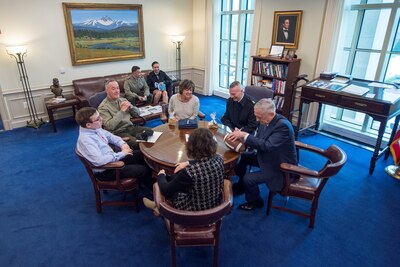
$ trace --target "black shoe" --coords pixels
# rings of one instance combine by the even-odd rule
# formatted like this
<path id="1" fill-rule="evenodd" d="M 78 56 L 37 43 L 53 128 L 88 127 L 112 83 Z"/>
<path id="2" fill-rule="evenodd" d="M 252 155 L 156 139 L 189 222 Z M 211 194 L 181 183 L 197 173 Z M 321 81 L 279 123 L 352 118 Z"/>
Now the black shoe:
<path id="1" fill-rule="evenodd" d="M 251 211 L 257 208 L 262 208 L 264 207 L 264 203 L 262 199 L 258 199 L 258 200 L 250 202 L 242 203 L 244 204 L 239 205 L 239 209 L 249 211 Z"/>
<path id="2" fill-rule="evenodd" d="M 236 195 L 240 195 L 245 193 L 244 186 L 242 183 L 236 183 L 232 185 L 233 194 Z"/>

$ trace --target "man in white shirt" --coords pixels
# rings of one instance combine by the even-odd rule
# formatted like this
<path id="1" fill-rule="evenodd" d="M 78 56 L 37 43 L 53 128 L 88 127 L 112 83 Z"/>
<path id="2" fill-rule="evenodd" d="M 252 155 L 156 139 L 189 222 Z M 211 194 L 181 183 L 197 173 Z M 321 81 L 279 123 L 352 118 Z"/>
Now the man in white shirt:
<path id="1" fill-rule="evenodd" d="M 111 162 L 120 161 L 120 160 L 124 162 L 125 166 L 120 174 L 122 179 L 123 178 L 135 177 L 136 178 L 148 187 L 152 185 L 151 171 L 144 161 L 142 153 L 138 150 L 133 151 L 126 142 L 119 137 L 103 129 L 102 128 L 102 118 L 94 107 L 86 107 L 80 109 L 77 113 L 75 119 L 80 126 L 79 131 L 79 136 L 77 142 L 77 150 L 89 161 L 95 166 L 101 166 Z M 96 178 L 99 180 L 111 180 L 115 179 L 115 170 L 94 170 Z M 111 144 L 121 149 L 121 152 L 116 152 L 108 145 Z"/>

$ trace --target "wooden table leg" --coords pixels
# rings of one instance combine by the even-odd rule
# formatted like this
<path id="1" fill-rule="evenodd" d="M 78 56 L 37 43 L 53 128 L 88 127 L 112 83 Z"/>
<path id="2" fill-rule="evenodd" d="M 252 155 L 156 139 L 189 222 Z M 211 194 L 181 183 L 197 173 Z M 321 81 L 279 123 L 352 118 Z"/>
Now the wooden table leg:
<path id="1" fill-rule="evenodd" d="M 370 165 L 369 174 L 373 174 L 375 167 L 376 161 L 379 157 L 380 146 L 381 146 L 383 135 L 386 127 L 387 121 L 387 119 L 380 121 L 380 125 L 379 129 L 376 143 L 372 158 L 371 159 Z"/>
<path id="2" fill-rule="evenodd" d="M 55 120 L 54 121 L 53 109 L 51 108 L 47 108 L 47 112 L 49 117 L 49 119 L 52 125 L 54 133 L 55 132 L 57 132 Z"/>

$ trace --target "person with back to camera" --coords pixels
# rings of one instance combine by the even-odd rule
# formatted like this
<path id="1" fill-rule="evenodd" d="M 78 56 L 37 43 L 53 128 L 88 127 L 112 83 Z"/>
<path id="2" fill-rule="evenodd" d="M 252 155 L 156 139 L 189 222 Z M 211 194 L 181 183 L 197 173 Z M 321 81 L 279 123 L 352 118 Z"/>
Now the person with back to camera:
<path id="1" fill-rule="evenodd" d="M 131 75 L 125 80 L 124 85 L 125 96 L 135 107 L 137 101 L 145 101 L 147 105 L 151 104 L 153 99 L 153 95 L 150 92 L 149 86 L 148 85 L 141 72 L 140 67 L 136 66 L 133 66 L 131 70 Z"/>
<path id="2" fill-rule="evenodd" d="M 264 98 L 258 101 L 254 107 L 254 113 L 260 124 L 255 135 L 251 135 L 240 130 L 236 130 L 227 137 L 231 141 L 236 140 L 240 140 L 247 146 L 256 150 L 243 153 L 239 163 L 235 168 L 235 172 L 239 179 L 239 184 L 244 187 L 245 194 L 247 202 L 239 206 L 240 209 L 251 211 L 250 210 L 263 207 L 264 203 L 259 191 L 258 184 L 265 183 L 271 191 L 280 192 L 284 186 L 284 179 L 283 174 L 280 169 L 280 164 L 283 163 L 297 164 L 297 156 L 295 144 L 294 131 L 291 122 L 280 114 L 276 114 L 276 109 L 273 100 Z M 248 165 L 260 167 L 261 172 L 254 172 L 246 173 Z"/>
<path id="3" fill-rule="evenodd" d="M 197 211 L 209 209 L 215 207 L 221 203 L 224 180 L 224 162 L 222 157 L 216 153 L 217 149 L 217 144 L 211 131 L 205 128 L 197 128 L 190 135 L 186 147 L 187 155 L 191 160 L 178 164 L 172 176 L 167 178 L 164 170 L 160 170 L 158 174 L 158 183 L 161 193 L 167 198 L 172 199 L 173 206 L 178 209 L 192 211 Z M 155 202 L 143 197 L 144 204 L 147 208 L 152 209 L 155 215 L 159 215 Z"/>
<path id="4" fill-rule="evenodd" d="M 160 70 L 160 66 L 158 62 L 154 61 L 152 64 L 152 69 L 154 70 L 150 72 L 147 77 L 147 83 L 150 89 L 150 92 L 153 96 L 153 104 L 158 104 L 162 96 L 163 105 L 168 103 L 168 95 L 170 95 L 172 81 L 170 78 L 164 71 Z M 157 84 L 157 89 L 156 87 Z"/>
<path id="5" fill-rule="evenodd" d="M 238 81 L 234 81 L 230 86 L 229 93 L 230 91 L 230 97 L 227 101 L 226 107 L 226 111 L 221 120 L 222 124 L 228 126 L 232 131 L 236 129 L 240 129 L 245 132 L 252 133 L 254 132 L 258 125 L 258 123 L 254 115 L 254 102 L 251 97 L 244 93 L 240 83 Z"/>
<path id="6" fill-rule="evenodd" d="M 132 105 L 127 99 L 120 97 L 120 91 L 118 83 L 116 80 L 111 79 L 106 82 L 106 88 L 107 96 L 100 104 L 98 108 L 99 112 L 103 119 L 105 129 L 120 137 L 129 137 L 128 145 L 133 149 L 138 149 L 138 144 L 136 140 L 137 135 L 146 132 L 152 133 L 152 131 L 149 127 L 136 126 L 130 121 L 131 117 L 135 118 L 139 116 L 140 112 L 138 108 Z"/>
<path id="7" fill-rule="evenodd" d="M 194 83 L 190 80 L 184 79 L 186 80 L 181 81 L 179 85 L 179 92 L 171 97 L 168 110 L 171 119 L 175 120 L 186 119 L 196 119 L 199 112 L 200 103 L 198 97 L 193 94 L 195 87 Z"/>
<path id="8" fill-rule="evenodd" d="M 98 111 L 92 107 L 85 107 L 78 110 L 75 117 L 76 121 L 80 126 L 79 131 L 79 135 L 76 147 L 80 154 L 95 166 L 101 166 L 112 162 L 123 161 L 125 165 L 120 174 L 122 178 L 136 177 L 141 182 L 150 188 L 152 184 L 151 170 L 146 164 L 143 156 L 140 150 L 133 151 L 126 142 L 119 137 L 107 131 L 102 129 L 102 118 Z M 96 178 L 101 181 L 105 181 L 115 179 L 115 170 L 93 170 Z M 116 152 L 108 145 L 110 144 L 114 145 L 120 149 L 120 152 Z"/>

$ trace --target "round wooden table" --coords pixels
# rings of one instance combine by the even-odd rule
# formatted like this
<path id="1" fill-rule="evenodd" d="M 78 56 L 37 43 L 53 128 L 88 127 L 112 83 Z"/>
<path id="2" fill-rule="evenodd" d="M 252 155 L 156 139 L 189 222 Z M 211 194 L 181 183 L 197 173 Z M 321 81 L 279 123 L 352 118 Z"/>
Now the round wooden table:
<path id="1" fill-rule="evenodd" d="M 188 137 L 193 130 L 194 129 L 180 129 L 176 126 L 169 126 L 168 124 L 164 124 L 153 128 L 154 131 L 163 132 L 159 139 L 154 143 L 140 143 L 139 147 L 143 154 L 148 165 L 152 168 L 156 175 L 161 169 L 165 170 L 167 175 L 172 175 L 177 163 L 183 162 L 188 160 L 185 145 Z M 211 129 L 218 144 L 217 153 L 223 157 L 226 177 L 229 177 L 233 171 L 234 166 L 237 164 L 240 154 L 229 149 L 224 143 L 223 138 L 227 132 L 224 127 L 216 129 Z M 199 128 L 208 128 L 206 121 L 199 121 Z"/>

